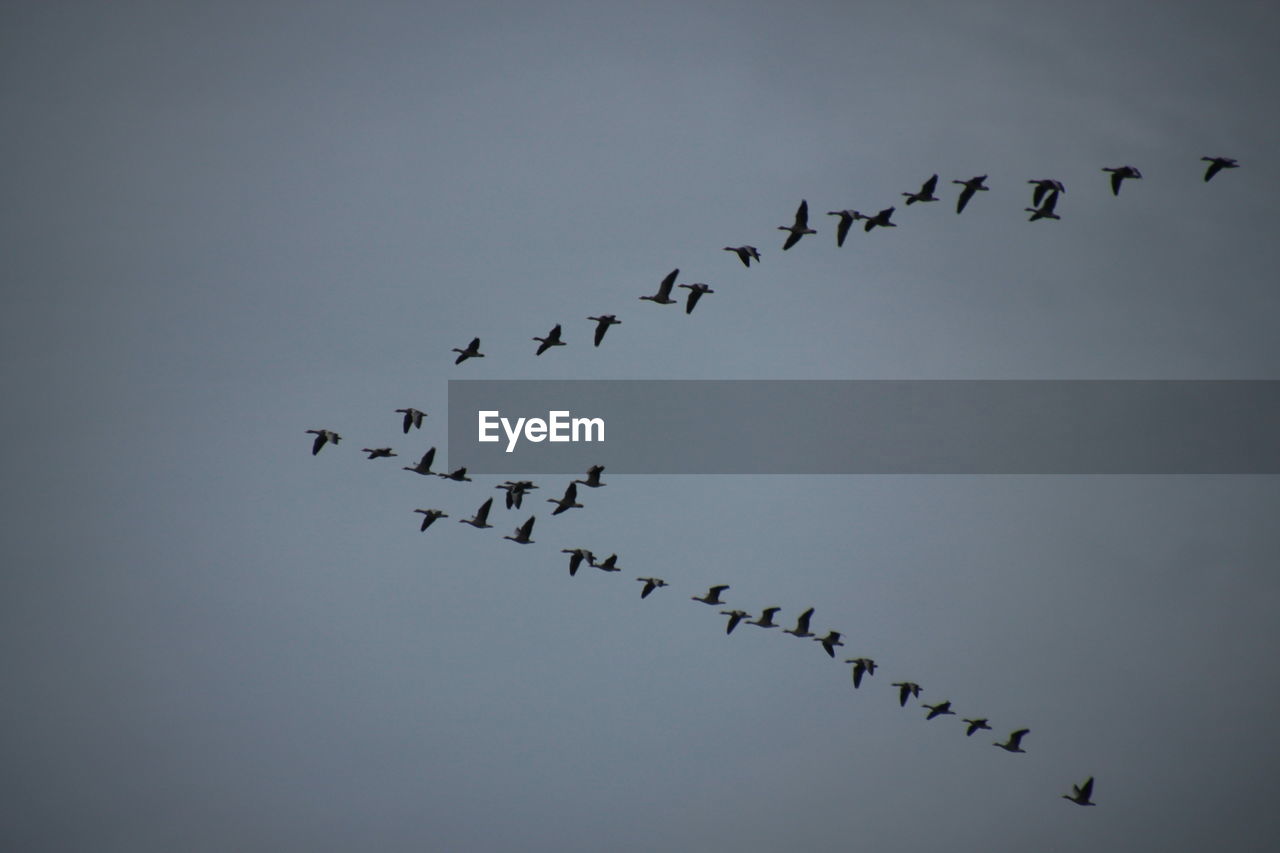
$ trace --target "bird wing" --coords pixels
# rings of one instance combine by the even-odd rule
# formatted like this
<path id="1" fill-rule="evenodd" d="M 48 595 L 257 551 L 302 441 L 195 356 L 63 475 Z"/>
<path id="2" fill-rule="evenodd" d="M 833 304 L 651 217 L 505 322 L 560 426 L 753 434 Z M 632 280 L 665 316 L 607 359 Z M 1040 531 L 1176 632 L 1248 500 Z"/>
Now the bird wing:
<path id="1" fill-rule="evenodd" d="M 802 234 L 795 231 L 791 231 L 782 248 L 782 249 L 787 250 L 794 246 L 801 238 Z"/>
<path id="2" fill-rule="evenodd" d="M 1033 206 L 1038 208 L 1045 193 L 1048 189 L 1044 181 L 1035 181 L 1036 186 L 1033 191 Z"/>
<path id="3" fill-rule="evenodd" d="M 1082 800 L 1090 800 L 1094 783 L 1094 777 L 1090 776 L 1082 785 L 1077 788 L 1077 792 Z"/>
<path id="4" fill-rule="evenodd" d="M 1222 162 L 1215 158 L 1210 163 L 1204 176 L 1204 181 L 1207 182 L 1223 168 Z"/>
<path id="5" fill-rule="evenodd" d="M 594 345 L 598 347 L 600 344 L 610 324 L 604 320 L 599 320 L 594 334 Z"/>
<path id="6" fill-rule="evenodd" d="M 837 243 L 838 247 L 842 246 L 851 227 L 853 220 L 852 216 L 846 213 L 842 213 L 837 232 Z"/>
<path id="7" fill-rule="evenodd" d="M 536 516 L 531 516 L 519 529 L 518 527 L 517 535 L 522 538 L 528 538 L 530 535 L 535 523 Z"/>
<path id="8" fill-rule="evenodd" d="M 657 295 L 663 299 L 668 299 L 679 272 L 678 267 L 662 280 Z"/>
<path id="9" fill-rule="evenodd" d="M 690 314 L 701 297 L 702 293 L 700 289 L 691 287 L 687 298 L 686 307 L 686 314 Z"/>
<path id="10" fill-rule="evenodd" d="M 478 510 L 475 517 L 476 522 L 483 524 L 487 522 L 487 518 L 493 502 L 493 498 L 489 498 Z"/>
<path id="11" fill-rule="evenodd" d="M 932 195 L 936 188 L 939 175 L 935 174 L 922 185 L 920 195 Z"/>
<path id="12" fill-rule="evenodd" d="M 1111 173 L 1110 181 L 1113 195 L 1117 196 L 1123 179 L 1123 176 L 1117 171 Z"/>
<path id="13" fill-rule="evenodd" d="M 811 607 L 800 615 L 797 620 L 797 624 L 796 628 L 797 632 L 808 632 L 810 620 L 814 612 L 814 608 Z"/>
<path id="14" fill-rule="evenodd" d="M 1053 213 L 1057 203 L 1059 194 L 1056 189 L 1048 195 L 1039 211 L 1042 217 Z"/>
<path id="15" fill-rule="evenodd" d="M 966 184 L 959 197 L 957 205 L 957 213 L 961 213 L 976 191 L 972 186 Z"/>
<path id="16" fill-rule="evenodd" d="M 316 438 L 313 443 L 312 455 L 316 455 L 324 445 L 326 443 L 327 439 L 323 432 L 318 432 Z"/>
<path id="17" fill-rule="evenodd" d="M 808 213 L 807 200 L 802 200 L 795 214 L 794 227 L 798 229 L 804 229 L 808 227 Z"/>

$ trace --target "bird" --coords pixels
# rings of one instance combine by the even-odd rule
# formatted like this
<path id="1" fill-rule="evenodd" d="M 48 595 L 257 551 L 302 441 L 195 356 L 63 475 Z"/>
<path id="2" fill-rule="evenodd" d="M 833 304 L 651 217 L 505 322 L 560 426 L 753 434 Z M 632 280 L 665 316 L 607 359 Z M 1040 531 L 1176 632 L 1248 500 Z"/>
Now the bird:
<path id="1" fill-rule="evenodd" d="M 852 677 L 854 688 L 858 688 L 864 675 L 874 675 L 876 665 L 874 660 L 866 658 L 847 659 L 844 663 L 849 663 L 853 664 Z"/>
<path id="2" fill-rule="evenodd" d="M 780 627 L 772 621 L 774 614 L 778 612 L 781 608 L 773 605 L 773 607 L 765 608 L 757 620 L 748 620 L 746 624 L 756 625 L 763 628 L 767 628 Z"/>
<path id="3" fill-rule="evenodd" d="M 908 696 L 910 696 L 918 698 L 921 687 L 917 684 L 912 682 L 900 682 L 891 684 L 892 686 L 900 688 L 899 695 L 900 707 L 905 707 Z"/>
<path id="4" fill-rule="evenodd" d="M 718 605 L 723 603 L 718 596 L 725 590 L 730 589 L 729 585 L 718 585 L 710 587 L 708 592 L 702 597 L 696 596 L 690 597 L 694 600 L 710 605 Z"/>
<path id="5" fill-rule="evenodd" d="M 598 347 L 602 341 L 609 327 L 615 324 L 621 324 L 621 321 L 616 319 L 616 315 L 608 314 L 586 318 L 597 322 L 597 326 L 594 333 L 594 346 Z"/>
<path id="6" fill-rule="evenodd" d="M 929 712 L 926 716 L 926 720 L 931 720 L 939 716 L 946 715 L 955 715 L 955 712 L 950 709 L 950 701 L 946 701 L 933 705 L 923 704 Z"/>
<path id="7" fill-rule="evenodd" d="M 450 473 L 437 473 L 437 476 L 457 482 L 472 482 L 471 478 L 466 476 L 467 467 L 461 467 Z"/>
<path id="8" fill-rule="evenodd" d="M 646 598 L 655 589 L 669 585 L 661 578 L 644 577 L 635 579 L 645 584 L 641 594 L 641 599 Z"/>
<path id="9" fill-rule="evenodd" d="M 727 624 L 726 630 L 726 634 L 730 634 L 742 619 L 749 617 L 751 614 L 741 610 L 734 609 L 729 611 L 720 611 L 721 615 L 726 615 L 730 617 Z"/>
<path id="10" fill-rule="evenodd" d="M 1105 167 L 1101 170 L 1111 173 L 1110 183 L 1113 195 L 1118 196 L 1122 182 L 1125 178 L 1140 179 L 1142 178 L 1140 171 L 1134 167 L 1126 165 L 1121 167 Z"/>
<path id="11" fill-rule="evenodd" d="M 404 413 L 403 426 L 403 431 L 406 435 L 411 428 L 421 428 L 423 419 L 428 414 L 415 408 L 408 408 L 394 410 L 398 413 Z"/>
<path id="12" fill-rule="evenodd" d="M 394 457 L 398 455 L 388 446 L 383 448 L 362 448 L 362 452 L 369 453 L 368 459 Z"/>
<path id="13" fill-rule="evenodd" d="M 677 268 L 667 275 L 662 281 L 656 294 L 649 296 L 644 296 L 638 297 L 642 300 L 652 301 L 659 304 L 674 304 L 677 300 L 671 298 L 670 295 L 676 279 L 679 273 L 679 269 Z"/>
<path id="14" fill-rule="evenodd" d="M 1081 785 L 1072 784 L 1072 793 L 1060 795 L 1063 797 L 1081 806 L 1094 806 L 1097 804 L 1090 801 L 1095 778 L 1091 776 Z"/>
<path id="15" fill-rule="evenodd" d="M 783 633 L 787 633 L 800 638 L 815 636 L 809 630 L 809 624 L 815 608 L 811 607 L 798 617 L 795 628 L 791 629 L 784 629 Z"/>
<path id="16" fill-rule="evenodd" d="M 1203 180 L 1207 182 L 1222 169 L 1238 168 L 1240 166 L 1235 158 L 1215 157 L 1201 157 L 1201 161 L 1208 161 L 1210 164 L 1205 173 Z"/>
<path id="17" fill-rule="evenodd" d="M 430 470 L 437 449 L 433 447 L 422 456 L 416 466 L 402 466 L 402 470 L 408 470 L 423 475 L 427 475 L 435 473 Z"/>
<path id="18" fill-rule="evenodd" d="M 755 260 L 758 264 L 760 261 L 760 256 L 756 247 L 746 245 L 735 247 L 724 247 L 725 251 L 735 252 L 745 267 L 750 267 L 750 261 Z"/>
<path id="19" fill-rule="evenodd" d="M 983 730 L 990 730 L 991 728 L 988 724 L 988 718 L 978 718 L 974 719 L 962 718 L 962 721 L 968 724 L 966 731 L 966 736 L 972 736 L 976 731 Z"/>
<path id="20" fill-rule="evenodd" d="M 524 495 L 528 490 L 538 488 L 531 481 L 506 481 L 494 488 L 506 491 L 506 509 L 520 508 L 522 504 L 522 499 Z"/>
<path id="21" fill-rule="evenodd" d="M 516 528 L 513 535 L 502 537 L 520 544 L 531 544 L 534 540 L 529 539 L 537 516 L 531 516 L 526 522 Z"/>
<path id="22" fill-rule="evenodd" d="M 455 365 L 460 364 L 466 359 L 476 357 L 484 357 L 483 353 L 479 352 L 480 342 L 480 338 L 476 337 L 471 342 L 466 349 L 454 348 L 451 350 L 460 354 L 455 361 Z"/>
<path id="23" fill-rule="evenodd" d="M 789 226 L 778 226 L 779 230 L 789 231 L 789 235 L 782 248 L 787 250 L 794 246 L 805 234 L 816 234 L 815 230 L 808 227 L 808 215 L 807 200 L 802 200 L 796 211 L 793 224 Z"/>
<path id="24" fill-rule="evenodd" d="M 616 553 L 611 555 L 602 562 L 598 563 L 592 562 L 591 565 L 603 571 L 610 572 L 620 572 L 621 568 L 616 565 L 618 557 Z"/>
<path id="25" fill-rule="evenodd" d="M 837 246 L 842 247 L 853 222 L 860 219 L 868 218 L 856 210 L 846 210 L 836 211 L 828 211 L 826 215 L 839 216 L 840 220 L 837 227 Z"/>
<path id="26" fill-rule="evenodd" d="M 438 518 L 448 517 L 448 514 L 436 509 L 415 509 L 414 513 L 422 513 L 424 517 L 419 531 L 426 531 L 429 526 Z"/>
<path id="27" fill-rule="evenodd" d="M 1020 748 L 1020 743 L 1022 738 L 1029 733 L 1030 729 L 1019 729 L 1011 733 L 1005 743 L 995 742 L 992 744 L 1012 753 L 1023 753 L 1026 751 Z"/>
<path id="28" fill-rule="evenodd" d="M 990 189 L 983 184 L 988 175 L 980 175 L 965 181 L 957 180 L 953 180 L 952 183 L 961 184 L 964 188 L 961 192 L 958 199 L 956 213 L 961 213 L 969 201 L 977 191 L 986 191 Z"/>
<path id="29" fill-rule="evenodd" d="M 307 433 L 316 435 L 312 448 L 312 455 L 315 456 L 326 443 L 332 443 L 336 446 L 341 439 L 340 435 L 333 431 L 324 429 L 318 430 L 306 430 Z"/>
<path id="30" fill-rule="evenodd" d="M 493 499 L 489 497 L 476 512 L 473 518 L 469 519 L 459 519 L 460 523 L 465 523 L 480 529 L 489 528 L 493 526 L 487 523 L 487 518 L 492 505 Z"/>
<path id="31" fill-rule="evenodd" d="M 863 231 L 868 232 L 878 225 L 882 227 L 896 227 L 896 223 L 891 223 L 890 218 L 896 207 L 892 207 L 879 211 L 875 216 L 869 217 L 862 217 L 866 220 Z"/>
<path id="32" fill-rule="evenodd" d="M 692 284 L 680 284 L 679 287 L 686 288 L 690 290 L 686 303 L 686 314 L 690 314 L 701 297 L 705 293 L 712 293 L 716 292 L 704 283 L 694 283 Z"/>
<path id="33" fill-rule="evenodd" d="M 595 559 L 594 555 L 591 551 L 580 548 L 573 549 L 561 549 L 562 553 L 570 554 L 569 571 L 570 577 L 574 576 L 585 558 L 589 565 L 595 565 Z"/>
<path id="34" fill-rule="evenodd" d="M 600 481 L 600 476 L 605 468 L 603 465 L 593 465 L 587 470 L 587 480 L 576 479 L 572 482 L 581 484 L 593 488 L 598 488 L 607 485 Z"/>
<path id="35" fill-rule="evenodd" d="M 1055 179 L 1031 179 L 1026 182 L 1035 185 L 1032 202 L 1034 206 L 1039 206 L 1041 201 L 1046 193 L 1053 192 L 1065 193 L 1065 187 L 1061 182 Z"/>
<path id="36" fill-rule="evenodd" d="M 902 193 L 907 199 L 905 203 L 909 206 L 913 203 L 918 202 L 934 202 L 940 200 L 933 194 L 936 189 L 938 178 L 936 173 L 923 183 L 919 191 L 915 193 Z"/>
<path id="37" fill-rule="evenodd" d="M 547 337 L 533 337 L 532 340 L 539 341 L 540 345 L 535 354 L 539 356 L 552 347 L 567 345 L 560 338 L 562 325 L 558 324 L 549 332 Z"/>
<path id="38" fill-rule="evenodd" d="M 815 637 L 814 640 L 820 642 L 829 656 L 834 659 L 834 647 L 845 645 L 840 640 L 842 633 L 832 630 L 824 637 L 820 638 Z"/>
<path id="39" fill-rule="evenodd" d="M 1023 210 L 1032 214 L 1028 221 L 1032 222 L 1045 218 L 1059 220 L 1061 217 L 1054 212 L 1059 195 L 1057 190 L 1048 194 L 1037 208 L 1028 207 Z"/>
<path id="40" fill-rule="evenodd" d="M 567 487 L 563 496 L 559 499 L 548 498 L 547 501 L 557 504 L 557 508 L 553 511 L 552 515 L 557 515 L 571 508 L 583 508 L 583 504 L 577 503 L 577 493 L 576 484 L 571 482 Z"/>

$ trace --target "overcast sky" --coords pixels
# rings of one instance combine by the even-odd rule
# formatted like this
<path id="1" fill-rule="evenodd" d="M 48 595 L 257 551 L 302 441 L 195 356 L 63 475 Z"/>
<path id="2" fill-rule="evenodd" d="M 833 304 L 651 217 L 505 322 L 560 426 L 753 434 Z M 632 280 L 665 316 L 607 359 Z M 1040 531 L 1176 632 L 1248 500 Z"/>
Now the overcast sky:
<path id="1" fill-rule="evenodd" d="M 502 477 L 455 483 L 399 470 L 445 438 L 448 379 L 1280 379 L 1276 166 L 1279 11 L 1269 3 L 422 2 L 122 3 L 7 3 L 3 12 L 0 333 L 5 475 L 0 602 L 0 846 L 7 850 L 779 851 L 796 850 L 1273 850 L 1280 827 L 1275 798 L 1280 483 L 1275 477 L 613 476 L 560 517 L 545 503 L 569 478 L 542 478 L 521 512 L 494 509 L 491 531 L 461 525 Z M 815 643 L 744 625 L 727 638 L 719 610 L 689 600 L 719 582 L 732 608 L 782 607 L 781 622 L 814 605 L 814 630 L 846 633 L 835 663 Z M 967 739 L 956 716 L 927 722 L 917 702 L 900 709 L 891 682 L 907 679 L 995 728 Z M 692 313 L 637 300 L 674 268 L 715 288 Z M 838 250 L 829 210 L 896 207 L 897 228 L 853 233 Z M 1061 221 L 1027 223 L 1031 177 L 1062 179 Z M 569 572 L 561 547 L 618 553 L 622 573 Z M 805 197 L 818 232 L 784 254 L 779 230 Z M 903 207 L 901 195 L 937 172 L 942 203 Z M 989 186 L 957 217 L 953 180 L 983 174 Z M 882 668 L 854 692 L 844 657 L 873 656 Z M 1101 168 L 1127 164 L 1143 172 L 1113 198 Z M 1204 184 L 1202 155 L 1237 157 L 1242 165 Z M 533 341 L 559 322 L 569 345 L 535 358 Z M 502 540 L 532 508 L 539 518 L 529 547 Z M 587 316 L 604 312 L 622 320 L 595 349 Z M 1093 774 L 1097 809 L 1059 799 Z M 455 367 L 451 351 L 477 335 L 487 356 Z M 397 407 L 428 411 L 423 429 L 403 436 Z M 746 270 L 723 245 L 755 244 L 763 262 Z M 308 428 L 345 436 L 313 458 Z M 1022 756 L 990 744 L 1028 726 Z M 422 534 L 415 507 L 451 513 Z M 358 448 L 390 445 L 400 457 L 367 462 Z M 642 602 L 637 575 L 671 582 Z"/>

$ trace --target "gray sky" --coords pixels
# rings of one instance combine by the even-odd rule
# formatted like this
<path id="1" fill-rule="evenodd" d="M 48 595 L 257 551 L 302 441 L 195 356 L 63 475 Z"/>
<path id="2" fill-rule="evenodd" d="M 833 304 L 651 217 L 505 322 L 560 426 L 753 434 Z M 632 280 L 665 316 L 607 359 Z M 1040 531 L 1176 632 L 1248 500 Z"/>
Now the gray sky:
<path id="1" fill-rule="evenodd" d="M 1265 3 L 801 3 L 8 3 L 0 59 L 4 265 L 0 335 L 6 480 L 3 539 L 0 848 L 19 850 L 556 850 L 1000 849 L 1271 850 L 1279 828 L 1274 775 L 1280 483 L 1273 477 L 617 477 L 554 520 L 543 499 L 563 487 L 554 477 L 530 497 L 540 519 L 527 549 L 500 539 L 530 514 L 494 510 L 494 531 L 460 526 L 500 477 L 459 485 L 398 470 L 443 437 L 449 378 L 1279 379 L 1276 207 L 1275 118 L 1277 11 Z M 883 666 L 858 692 L 816 644 L 745 626 L 726 638 L 720 615 L 688 598 L 722 582 L 732 607 L 817 608 L 813 628 L 846 632 L 845 656 L 870 655 Z M 943 203 L 897 208 L 898 228 L 855 233 L 837 250 L 827 209 L 888 207 L 937 171 Z M 959 722 L 899 708 L 890 682 L 907 678 L 997 730 L 967 739 Z M 639 302 L 672 267 L 717 289 L 693 313 Z M 1026 223 L 1030 177 L 1064 180 L 1060 222 Z M 618 553 L 624 573 L 567 575 L 562 546 Z M 784 254 L 778 230 L 804 197 L 818 232 Z M 956 217 L 952 179 L 987 173 L 990 189 Z M 1101 168 L 1129 163 L 1145 174 L 1113 199 Z M 532 340 L 560 321 L 569 345 L 535 359 Z M 1089 774 L 1098 777 L 1093 810 L 1058 799 Z M 595 350 L 586 316 L 604 311 L 623 320 Z M 455 367 L 450 349 L 480 335 L 487 357 Z M 1025 725 L 1027 755 L 1007 755 L 989 742 Z M 394 408 L 431 412 L 423 431 L 403 437 Z M 346 438 L 312 458 L 306 429 L 324 427 Z M 722 245 L 756 244 L 764 262 L 748 271 Z M 1204 185 L 1202 154 L 1243 163 Z M 413 508 L 437 506 L 453 514 L 422 535 Z M 400 458 L 365 462 L 359 447 L 390 445 Z M 672 582 L 641 602 L 637 574 Z"/>

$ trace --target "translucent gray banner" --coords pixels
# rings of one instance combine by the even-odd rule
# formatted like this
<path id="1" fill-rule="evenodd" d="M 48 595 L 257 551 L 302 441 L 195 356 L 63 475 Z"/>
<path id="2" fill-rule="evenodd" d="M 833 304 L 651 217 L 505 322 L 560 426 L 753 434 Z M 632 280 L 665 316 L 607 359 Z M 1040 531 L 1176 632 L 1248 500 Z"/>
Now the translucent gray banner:
<path id="1" fill-rule="evenodd" d="M 481 381 L 449 381 L 449 466 L 466 466 L 471 473 L 517 475 L 580 473 L 597 463 L 618 474 L 1280 474 L 1280 381 L 900 380 L 753 380 Z"/>

